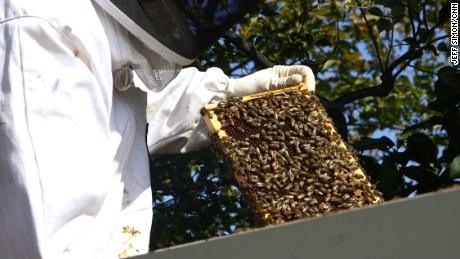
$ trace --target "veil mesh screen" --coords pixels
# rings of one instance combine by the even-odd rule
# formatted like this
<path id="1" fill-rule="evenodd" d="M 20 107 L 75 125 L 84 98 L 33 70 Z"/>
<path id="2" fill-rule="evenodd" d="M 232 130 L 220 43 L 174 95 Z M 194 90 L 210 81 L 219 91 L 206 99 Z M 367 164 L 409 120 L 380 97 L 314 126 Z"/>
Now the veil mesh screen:
<path id="1" fill-rule="evenodd" d="M 196 0 L 111 0 L 113 4 L 144 30 L 164 45 L 176 53 L 188 59 L 194 59 L 204 50 L 220 37 L 244 15 L 257 5 L 258 1 L 230 0 L 216 0 L 212 1 Z"/>

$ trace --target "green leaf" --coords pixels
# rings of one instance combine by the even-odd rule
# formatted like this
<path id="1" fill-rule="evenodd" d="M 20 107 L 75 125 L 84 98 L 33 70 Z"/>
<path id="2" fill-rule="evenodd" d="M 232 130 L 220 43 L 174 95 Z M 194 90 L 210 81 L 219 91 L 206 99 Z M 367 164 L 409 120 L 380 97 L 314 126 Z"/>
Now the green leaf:
<path id="1" fill-rule="evenodd" d="M 309 45 L 313 43 L 314 42 L 314 38 L 311 34 L 307 33 L 304 35 L 304 38 L 305 42 Z"/>
<path id="2" fill-rule="evenodd" d="M 424 49 L 427 50 L 431 51 L 435 56 L 436 56 L 440 55 L 437 53 L 437 49 L 433 44 L 429 44 L 425 46 Z"/>
<path id="3" fill-rule="evenodd" d="M 338 63 L 338 61 L 334 59 L 331 59 L 327 60 L 324 64 L 322 68 L 322 72 L 323 72 L 327 70 Z"/>
<path id="4" fill-rule="evenodd" d="M 270 17 L 273 16 L 279 15 L 279 12 L 277 12 L 271 9 L 267 9 L 263 10 L 260 12 L 262 15 Z"/>
<path id="5" fill-rule="evenodd" d="M 400 18 L 405 15 L 405 12 L 406 8 L 402 5 L 394 5 L 391 9 L 391 14 L 396 18 Z"/>
<path id="6" fill-rule="evenodd" d="M 383 12 L 380 8 L 376 7 L 372 7 L 368 9 L 368 12 L 373 15 L 378 16 L 383 16 Z"/>
<path id="7" fill-rule="evenodd" d="M 414 150 L 422 149 L 427 145 L 431 145 L 432 143 L 430 138 L 426 135 L 422 133 L 415 133 L 408 137 L 406 141 L 408 149 L 416 149 Z"/>
<path id="8" fill-rule="evenodd" d="M 460 74 L 454 67 L 448 66 L 444 66 L 438 71 L 438 75 L 443 83 L 451 87 L 455 92 L 460 93 Z"/>
<path id="9" fill-rule="evenodd" d="M 359 162 L 363 169 L 366 174 L 366 175 L 370 176 L 371 180 L 371 183 L 375 184 L 378 179 L 380 165 L 375 157 L 368 156 L 364 155 L 357 155 Z"/>
<path id="10" fill-rule="evenodd" d="M 379 138 L 374 138 L 364 137 L 360 140 L 353 143 L 352 146 L 356 149 L 360 151 L 374 149 L 378 149 L 384 151 L 388 151 L 390 148 L 395 146 L 395 144 L 388 138 L 389 137 L 383 136 Z"/>
<path id="11" fill-rule="evenodd" d="M 420 19 L 420 15 L 418 10 L 416 9 L 411 9 L 409 10 L 411 14 L 413 19 L 418 22 L 422 21 Z M 418 3 L 418 0 L 417 1 Z"/>
<path id="12" fill-rule="evenodd" d="M 445 100 L 438 98 L 433 101 L 429 103 L 428 104 L 428 108 L 434 111 L 439 112 L 444 112 L 446 109 L 446 104 Z"/>
<path id="13" fill-rule="evenodd" d="M 426 42 L 431 39 L 434 35 L 434 30 L 431 30 L 419 29 L 420 41 L 425 43 Z"/>
<path id="14" fill-rule="evenodd" d="M 409 0 L 407 1 L 410 7 L 416 9 L 420 4 L 420 0 Z"/>
<path id="15" fill-rule="evenodd" d="M 263 39 L 263 37 L 257 36 L 256 36 L 253 41 L 253 45 L 255 46 L 259 44 Z"/>
<path id="16" fill-rule="evenodd" d="M 374 4 L 379 5 L 381 5 L 385 7 L 389 7 L 389 8 L 393 7 L 394 3 L 394 1 L 388 0 L 375 0 L 374 3 Z"/>
<path id="17" fill-rule="evenodd" d="M 422 133 L 415 133 L 408 137 L 406 141 L 407 147 L 408 148 L 407 152 L 409 153 L 410 159 L 421 164 L 427 164 L 431 163 L 436 162 L 437 155 L 438 151 L 437 147 L 428 136 Z"/>
<path id="18" fill-rule="evenodd" d="M 330 46 L 331 44 L 329 38 L 326 36 L 320 38 L 316 41 L 316 45 L 319 46 Z"/>
<path id="19" fill-rule="evenodd" d="M 415 60 L 416 59 L 418 59 L 422 57 L 423 53 L 424 52 L 420 49 L 417 49 L 412 53 L 411 58 Z"/>
<path id="20" fill-rule="evenodd" d="M 390 154 L 392 159 L 397 163 L 402 165 L 406 165 L 410 159 L 409 154 L 407 150 L 406 150 L 402 152 L 394 152 Z M 398 141 L 398 145 L 401 145 L 400 141 L 399 143 Z"/>
<path id="21" fill-rule="evenodd" d="M 436 125 L 442 125 L 444 121 L 442 116 L 432 116 L 429 120 L 414 124 L 410 126 L 403 130 L 403 134 L 410 131 L 422 129 L 428 129 Z"/>
<path id="22" fill-rule="evenodd" d="M 401 186 L 402 182 L 402 174 L 398 172 L 396 165 L 392 160 L 390 157 L 386 156 L 383 160 L 382 164 L 379 171 L 379 175 L 378 188 L 382 191 L 386 193 L 393 193 Z"/>
<path id="23" fill-rule="evenodd" d="M 449 50 L 447 44 L 444 42 L 440 42 L 438 45 L 437 49 L 440 51 L 441 51 L 445 52 Z"/>
<path id="24" fill-rule="evenodd" d="M 460 101 L 460 86 L 458 82 L 460 82 L 460 73 L 457 73 L 453 67 L 444 67 L 439 70 L 438 75 L 438 79 L 435 83 L 434 88 L 434 92 L 437 98 L 436 100 L 429 104 L 429 108 L 438 111 L 443 112 L 451 109 L 459 105 Z"/>
<path id="25" fill-rule="evenodd" d="M 336 128 L 338 132 L 341 136 L 344 141 L 347 142 L 348 142 L 348 129 L 346 119 L 342 112 L 338 109 L 328 109 L 327 112 L 333 121 Z"/>
<path id="26" fill-rule="evenodd" d="M 447 2 L 441 9 L 438 14 L 438 22 L 441 26 L 448 21 L 450 17 L 449 5 Z"/>
<path id="27" fill-rule="evenodd" d="M 459 178 L 460 176 L 460 155 L 458 155 L 458 156 L 454 158 L 450 166 L 449 176 L 452 178 Z"/>
<path id="28" fill-rule="evenodd" d="M 393 28 L 393 24 L 389 21 L 383 18 L 380 18 L 377 22 L 377 27 L 379 32 L 386 31 L 388 32 L 389 31 Z"/>
<path id="29" fill-rule="evenodd" d="M 437 178 L 437 171 L 436 169 L 432 167 L 414 166 L 410 166 L 405 168 L 401 169 L 401 173 L 406 176 L 413 180 L 417 181 L 420 184 L 429 185 L 436 184 L 438 179 Z"/>
<path id="30" fill-rule="evenodd" d="M 415 44 L 415 40 L 411 37 L 408 37 L 403 40 L 403 41 L 407 43 L 412 45 Z"/>
<path id="31" fill-rule="evenodd" d="M 448 75 L 445 75 L 445 76 L 444 80 L 442 80 L 440 75 L 438 79 L 435 83 L 434 86 L 434 92 L 436 96 L 437 97 L 441 100 L 445 102 L 447 100 L 451 98 L 453 89 L 443 82 L 448 80 L 452 80 L 450 79 L 448 79 Z"/>
<path id="32" fill-rule="evenodd" d="M 458 153 L 460 150 L 460 117 L 456 117 L 452 116 L 446 122 L 443 126 L 443 127 L 446 131 L 448 136 L 450 145 L 454 152 L 457 151 L 453 155 Z"/>

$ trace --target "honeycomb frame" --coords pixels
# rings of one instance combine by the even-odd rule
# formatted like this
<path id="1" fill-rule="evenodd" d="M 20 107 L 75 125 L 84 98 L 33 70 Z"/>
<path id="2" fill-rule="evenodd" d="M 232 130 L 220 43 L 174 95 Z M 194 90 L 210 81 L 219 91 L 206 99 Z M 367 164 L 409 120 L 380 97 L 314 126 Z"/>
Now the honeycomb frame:
<path id="1" fill-rule="evenodd" d="M 348 147 L 340 137 L 327 113 L 314 92 L 308 90 L 304 83 L 297 86 L 240 97 L 232 97 L 219 103 L 206 105 L 202 110 L 203 119 L 213 143 L 231 170 L 242 192 L 244 199 L 253 210 L 257 226 L 280 224 L 288 221 L 324 215 L 338 211 L 381 203 L 383 198 L 359 165 L 351 147 Z"/>

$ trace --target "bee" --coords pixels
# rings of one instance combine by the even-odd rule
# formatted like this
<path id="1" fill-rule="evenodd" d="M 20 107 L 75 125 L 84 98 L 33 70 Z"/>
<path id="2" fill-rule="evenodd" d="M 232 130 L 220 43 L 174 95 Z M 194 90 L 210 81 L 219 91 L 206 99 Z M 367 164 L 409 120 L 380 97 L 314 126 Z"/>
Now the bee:
<path id="1" fill-rule="evenodd" d="M 317 199 L 314 198 L 312 199 L 307 203 L 311 206 L 314 206 L 318 204 L 318 203 Z"/>
<path id="2" fill-rule="evenodd" d="M 255 140 L 259 140 L 260 136 L 260 133 L 255 133 L 257 134 L 253 134 L 249 136 L 249 139 Z"/>
<path id="3" fill-rule="evenodd" d="M 271 136 L 267 135 L 263 135 L 263 137 L 262 138 L 267 141 L 272 142 L 273 140 L 273 138 Z"/>
<path id="4" fill-rule="evenodd" d="M 259 117 L 256 111 L 255 111 L 251 109 L 252 110 L 249 110 L 248 114 L 251 116 L 255 118 Z"/>
<path id="5" fill-rule="evenodd" d="M 259 132 L 261 136 L 266 136 L 267 135 L 267 131 L 266 133 L 265 128 L 264 130 L 263 128 L 258 131 Z"/>
<path id="6" fill-rule="evenodd" d="M 354 204 L 348 203 L 342 203 L 340 207 L 344 209 L 348 209 L 354 206 L 352 205 Z"/>
<path id="7" fill-rule="evenodd" d="M 244 147 L 249 147 L 250 146 L 249 142 L 243 141 L 242 142 L 241 140 L 240 145 Z"/>
<path id="8" fill-rule="evenodd" d="M 268 164 L 265 165 L 260 168 L 264 171 L 268 171 L 270 169 L 270 165 Z"/>
<path id="9" fill-rule="evenodd" d="M 272 149 L 280 149 L 280 145 L 278 143 L 272 142 L 273 143 L 269 144 L 269 147 Z"/>
<path id="10" fill-rule="evenodd" d="M 323 196 L 324 196 L 324 193 L 316 189 L 313 191 L 316 195 Z"/>
<path id="11" fill-rule="evenodd" d="M 254 183 L 258 183 L 259 181 L 258 177 L 256 176 L 250 176 L 249 178 L 249 182 Z"/>
<path id="12" fill-rule="evenodd" d="M 378 197 L 382 197 L 380 192 L 377 190 L 375 189 L 372 191 L 375 196 Z"/>
<path id="13" fill-rule="evenodd" d="M 297 184 L 299 184 L 299 188 L 303 188 L 305 184 L 305 182 L 303 181 L 301 181 Z"/>

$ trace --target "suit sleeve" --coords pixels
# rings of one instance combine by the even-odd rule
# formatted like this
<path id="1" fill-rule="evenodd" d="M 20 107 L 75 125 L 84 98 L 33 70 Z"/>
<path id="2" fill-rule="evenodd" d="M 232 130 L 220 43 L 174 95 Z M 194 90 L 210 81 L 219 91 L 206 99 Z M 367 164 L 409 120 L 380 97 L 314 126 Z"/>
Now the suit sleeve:
<path id="1" fill-rule="evenodd" d="M 200 109 L 207 104 L 221 101 L 225 95 L 225 89 L 229 79 L 220 68 L 211 68 L 204 72 L 199 71 L 195 68 L 187 68 L 182 70 L 178 76 L 160 93 L 150 93 L 148 100 L 147 118 L 149 125 L 147 139 L 148 146 L 150 154 L 169 153 L 181 153 L 196 150 L 211 143 L 208 135 L 208 131 L 201 118 Z"/>

